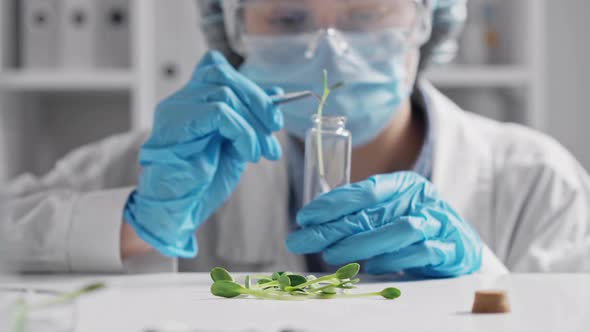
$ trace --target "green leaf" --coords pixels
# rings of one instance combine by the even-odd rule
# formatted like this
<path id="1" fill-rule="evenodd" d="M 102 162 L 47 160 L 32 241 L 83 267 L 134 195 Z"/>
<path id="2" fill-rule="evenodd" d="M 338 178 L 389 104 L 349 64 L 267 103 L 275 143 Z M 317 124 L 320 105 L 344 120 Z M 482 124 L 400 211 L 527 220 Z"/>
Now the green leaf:
<path id="1" fill-rule="evenodd" d="M 257 282 L 258 285 L 260 285 L 274 281 L 271 279 L 259 279 Z"/>
<path id="2" fill-rule="evenodd" d="M 280 277 L 281 276 L 286 272 L 282 271 L 280 272 L 274 272 L 271 277 L 273 281 L 274 280 L 278 280 Z"/>
<path id="3" fill-rule="evenodd" d="M 251 279 L 249 275 L 246 275 L 245 280 L 244 282 L 245 286 L 246 289 L 250 289 L 251 287 Z"/>
<path id="4" fill-rule="evenodd" d="M 323 289 L 321 292 L 322 295 L 333 295 L 337 294 L 336 288 L 334 287 L 330 287 Z"/>
<path id="5" fill-rule="evenodd" d="M 360 269 L 360 265 L 357 263 L 350 263 L 339 269 L 338 269 L 334 275 L 339 279 L 350 279 L 354 277 L 359 273 Z"/>
<path id="6" fill-rule="evenodd" d="M 286 288 L 287 287 L 291 286 L 290 277 L 287 275 L 284 274 L 280 276 L 278 280 L 280 289 L 284 291 Z"/>
<path id="7" fill-rule="evenodd" d="M 92 292 L 106 287 L 105 283 L 101 282 L 96 282 L 98 283 L 93 283 L 88 285 L 84 287 L 79 290 L 79 293 L 83 294 L 84 293 Z"/>
<path id="8" fill-rule="evenodd" d="M 304 276 L 292 274 L 293 275 L 288 275 L 288 277 L 290 280 L 290 285 L 293 286 L 297 286 L 306 282 L 307 282 L 307 278 L 304 277 Z"/>
<path id="9" fill-rule="evenodd" d="M 344 82 L 339 82 L 329 87 L 329 90 L 332 91 L 333 91 L 344 86 Z"/>
<path id="10" fill-rule="evenodd" d="M 233 277 L 228 271 L 223 268 L 219 267 L 214 267 L 210 272 L 211 279 L 215 282 L 224 280 L 229 281 L 236 281 Z"/>
<path id="11" fill-rule="evenodd" d="M 221 297 L 230 298 L 236 297 L 242 294 L 246 293 L 244 287 L 232 281 L 226 280 L 218 280 L 220 281 L 215 281 L 212 285 L 210 290 L 213 295 Z"/>
<path id="12" fill-rule="evenodd" d="M 387 299 L 393 299 L 397 298 L 401 296 L 401 291 L 398 289 L 394 287 L 392 287 L 384 289 L 380 292 L 381 296 L 382 296 Z"/>

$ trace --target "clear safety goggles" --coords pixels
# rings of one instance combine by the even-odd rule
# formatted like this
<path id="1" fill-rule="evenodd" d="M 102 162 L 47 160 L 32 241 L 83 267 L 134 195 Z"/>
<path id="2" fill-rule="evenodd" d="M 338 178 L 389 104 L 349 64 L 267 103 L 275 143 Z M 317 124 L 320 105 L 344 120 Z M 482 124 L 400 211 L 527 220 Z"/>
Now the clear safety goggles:
<path id="1" fill-rule="evenodd" d="M 327 31 L 336 31 L 343 35 L 369 35 L 386 31 L 395 31 L 397 35 L 404 36 L 405 44 L 413 44 L 419 46 L 428 40 L 431 30 L 431 15 L 421 0 L 222 0 L 224 11 L 224 19 L 227 35 L 232 48 L 241 55 L 247 55 L 247 48 L 244 44 L 246 37 L 269 37 L 273 39 L 279 39 L 285 37 L 309 38 L 310 45 L 314 44 L 317 34 Z"/>

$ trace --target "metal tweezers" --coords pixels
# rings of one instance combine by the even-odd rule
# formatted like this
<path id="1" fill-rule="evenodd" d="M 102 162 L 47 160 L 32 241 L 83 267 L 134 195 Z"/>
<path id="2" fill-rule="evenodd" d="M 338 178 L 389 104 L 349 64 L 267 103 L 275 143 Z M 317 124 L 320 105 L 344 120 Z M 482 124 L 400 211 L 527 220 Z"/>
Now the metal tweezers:
<path id="1" fill-rule="evenodd" d="M 301 91 L 283 94 L 274 95 L 270 97 L 273 103 L 276 104 L 281 104 L 290 102 L 306 98 L 312 96 L 314 96 L 318 97 L 317 94 L 312 91 L 306 90 L 308 91 Z"/>

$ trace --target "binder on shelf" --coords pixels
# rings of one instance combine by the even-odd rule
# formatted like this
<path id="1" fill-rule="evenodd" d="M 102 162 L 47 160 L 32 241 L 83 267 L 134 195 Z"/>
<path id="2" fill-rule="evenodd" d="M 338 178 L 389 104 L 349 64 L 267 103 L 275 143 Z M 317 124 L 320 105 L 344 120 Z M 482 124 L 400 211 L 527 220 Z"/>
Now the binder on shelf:
<path id="1" fill-rule="evenodd" d="M 59 22 L 60 0 L 23 0 L 22 4 L 20 8 L 21 26 L 21 66 L 25 68 L 40 68 L 47 69 L 56 67 L 58 62 L 59 36 Z"/>
<path id="2" fill-rule="evenodd" d="M 156 92 L 157 100 L 166 97 L 184 85 L 189 78 L 200 57 L 204 54 L 203 41 L 199 25 L 199 18 L 198 13 L 195 9 L 195 1 L 189 0 L 181 1 L 154 1 L 155 9 L 158 14 L 155 20 L 155 38 L 157 46 L 155 52 L 156 70 Z"/>
<path id="3" fill-rule="evenodd" d="M 98 19 L 98 15 L 97 6 L 100 1 L 90 0 L 62 0 L 62 5 L 60 24 L 60 35 L 62 43 L 60 61 L 60 65 L 65 68 L 90 69 L 96 67 L 96 54 Z"/>
<path id="4" fill-rule="evenodd" d="M 130 0 L 95 0 L 98 6 L 98 17 L 96 55 L 97 66 L 109 68 L 126 68 L 130 67 L 131 60 L 130 39 L 130 28 L 131 24 L 130 9 Z"/>
<path id="5" fill-rule="evenodd" d="M 168 1 L 155 1 L 155 9 L 158 14 L 155 20 L 155 38 L 157 47 L 155 51 L 156 69 L 156 98 L 160 99 L 171 94 L 182 85 L 181 75 L 186 70 L 183 66 L 181 55 L 182 51 L 180 46 L 183 26 L 183 21 L 181 17 L 186 9 L 183 6 L 185 2 L 179 1 L 172 3 Z"/>

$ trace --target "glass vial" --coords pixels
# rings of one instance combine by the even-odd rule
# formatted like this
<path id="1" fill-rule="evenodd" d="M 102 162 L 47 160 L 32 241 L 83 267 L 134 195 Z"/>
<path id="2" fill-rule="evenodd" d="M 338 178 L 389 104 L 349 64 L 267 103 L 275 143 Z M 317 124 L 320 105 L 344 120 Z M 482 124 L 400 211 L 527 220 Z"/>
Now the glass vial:
<path id="1" fill-rule="evenodd" d="M 350 183 L 351 161 L 351 133 L 345 128 L 346 118 L 341 116 L 321 116 L 321 130 L 318 132 L 318 123 L 320 120 L 317 115 L 313 115 L 310 128 L 307 132 L 305 142 L 304 180 L 303 197 L 303 202 L 304 206 L 318 195 L 331 190 L 337 187 Z"/>

